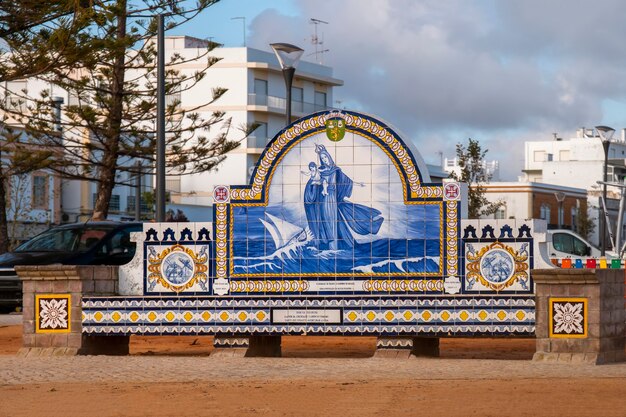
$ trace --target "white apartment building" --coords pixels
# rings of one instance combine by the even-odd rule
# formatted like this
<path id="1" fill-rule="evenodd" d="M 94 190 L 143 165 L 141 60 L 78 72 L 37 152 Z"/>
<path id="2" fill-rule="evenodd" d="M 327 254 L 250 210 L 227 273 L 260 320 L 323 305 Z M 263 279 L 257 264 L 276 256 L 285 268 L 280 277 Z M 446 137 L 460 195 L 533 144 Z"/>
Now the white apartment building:
<path id="1" fill-rule="evenodd" d="M 52 224 L 60 222 L 61 218 L 61 181 L 57 174 L 45 168 L 19 175 L 13 175 L 4 182 L 8 234 L 12 247 L 45 230 Z M 5 174 L 11 171 L 11 164 L 9 150 L 14 147 L 16 143 L 6 143 L 4 136 L 4 126 L 0 125 L 3 137 L 0 141 L 0 146 L 3 150 L 0 161 Z M 14 128 L 13 134 L 18 135 L 20 144 L 27 149 L 36 149 L 34 145 L 28 144 L 28 136 L 20 128 Z"/>
<path id="2" fill-rule="evenodd" d="M 246 184 L 261 153 L 269 141 L 286 125 L 286 98 L 285 83 L 280 66 L 274 53 L 251 48 L 216 48 L 210 55 L 221 59 L 208 70 L 205 77 L 191 89 L 178 94 L 183 109 L 196 109 L 199 114 L 223 110 L 227 117 L 232 119 L 232 126 L 256 123 L 260 126 L 236 149 L 229 153 L 225 161 L 220 164 L 217 170 L 198 174 L 168 177 L 166 188 L 170 194 L 172 202 L 184 205 L 208 206 L 212 204 L 211 192 L 216 185 Z M 331 108 L 333 103 L 333 87 L 342 86 L 344 81 L 334 78 L 331 67 L 301 60 L 297 67 L 292 85 L 292 120 L 314 112 Z M 206 52 L 207 41 L 186 36 L 169 36 L 165 40 L 166 56 L 178 54 L 189 60 Z M 205 61 L 199 60 L 175 67 L 182 72 L 192 73 L 204 67 Z M 229 90 L 215 103 L 204 107 L 212 89 L 217 87 Z M 232 128 L 228 137 L 235 141 L 244 135 Z"/>
<path id="3" fill-rule="evenodd" d="M 482 167 L 483 171 L 488 177 L 492 181 L 500 181 L 499 162 L 495 160 L 491 161 L 482 161 Z M 450 174 L 454 172 L 457 176 L 461 176 L 461 168 L 457 157 L 451 159 L 447 158 L 444 159 L 443 167 L 444 171 Z"/>
<path id="4" fill-rule="evenodd" d="M 596 129 L 582 128 L 577 130 L 576 137 L 565 140 L 555 134 L 551 140 L 525 142 L 525 160 L 523 180 L 579 188 L 587 190 L 589 215 L 594 221 L 596 225 L 595 236 L 592 237 L 592 242 L 599 243 L 599 221 L 602 187 L 596 183 L 603 180 L 604 152 L 601 139 Z M 612 140 L 609 147 L 607 168 L 608 174 L 608 182 L 623 182 L 626 172 L 626 129 L 622 129 Z M 616 224 L 620 194 L 620 188 L 608 186 L 607 191 L 607 203 L 610 220 L 614 230 Z"/>

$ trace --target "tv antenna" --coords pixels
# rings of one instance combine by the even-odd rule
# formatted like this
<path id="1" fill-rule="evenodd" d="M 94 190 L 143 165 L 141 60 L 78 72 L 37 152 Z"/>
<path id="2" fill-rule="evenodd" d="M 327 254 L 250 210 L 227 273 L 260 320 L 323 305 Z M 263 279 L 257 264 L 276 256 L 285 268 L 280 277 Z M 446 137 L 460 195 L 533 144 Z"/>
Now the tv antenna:
<path id="1" fill-rule="evenodd" d="M 322 49 L 324 41 L 323 40 L 323 33 L 321 41 L 318 35 L 318 24 L 328 24 L 328 22 L 318 19 L 310 18 L 310 23 L 315 25 L 314 34 L 311 39 L 311 43 L 315 46 L 315 59 L 318 64 L 323 64 L 323 53 L 330 51 L 327 49 Z"/>

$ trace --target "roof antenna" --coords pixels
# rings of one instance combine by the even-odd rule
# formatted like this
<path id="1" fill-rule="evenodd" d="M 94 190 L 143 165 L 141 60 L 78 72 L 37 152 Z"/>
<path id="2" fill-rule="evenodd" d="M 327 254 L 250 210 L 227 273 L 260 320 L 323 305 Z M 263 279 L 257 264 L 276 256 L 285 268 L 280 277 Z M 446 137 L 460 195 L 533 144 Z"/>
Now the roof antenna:
<path id="1" fill-rule="evenodd" d="M 323 38 L 323 33 L 322 36 L 322 41 L 318 36 L 318 24 L 328 24 L 328 22 L 313 18 L 310 18 L 310 23 L 315 25 L 314 34 L 311 39 L 311 43 L 315 46 L 315 58 L 317 63 L 323 65 L 323 54 L 329 51 L 329 49 L 322 49 L 323 43 L 324 43 Z"/>

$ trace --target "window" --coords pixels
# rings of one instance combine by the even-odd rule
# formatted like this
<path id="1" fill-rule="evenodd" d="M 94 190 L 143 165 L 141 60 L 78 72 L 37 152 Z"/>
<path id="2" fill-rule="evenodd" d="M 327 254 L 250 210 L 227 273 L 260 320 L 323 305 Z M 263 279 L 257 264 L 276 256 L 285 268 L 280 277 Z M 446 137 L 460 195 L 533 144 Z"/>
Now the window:
<path id="1" fill-rule="evenodd" d="M 261 122 L 255 122 L 258 126 L 252 133 L 248 138 L 247 143 L 249 148 L 263 148 L 267 145 L 268 139 L 268 130 L 267 123 Z"/>
<path id="2" fill-rule="evenodd" d="M 314 99 L 315 109 L 316 111 L 326 109 L 327 105 L 327 97 L 326 93 L 316 91 L 315 94 Z"/>
<path id="3" fill-rule="evenodd" d="M 304 112 L 304 108 L 303 101 L 304 103 L 303 88 L 293 87 L 292 90 L 292 110 L 298 112 Z"/>
<path id="4" fill-rule="evenodd" d="M 120 195 L 113 194 L 111 197 L 109 204 L 109 210 L 112 211 L 119 211 L 120 209 Z M 95 207 L 96 198 L 97 194 L 93 192 L 92 197 L 92 206 Z"/>
<path id="5" fill-rule="evenodd" d="M 27 82 L 26 80 L 20 80 L 16 81 L 10 81 L 6 83 L 6 105 L 9 109 L 23 111 L 26 109 L 26 106 L 24 97 L 26 96 Z"/>
<path id="6" fill-rule="evenodd" d="M 37 209 L 47 209 L 48 203 L 48 179 L 46 175 L 35 174 L 32 178 L 32 208 Z"/>
<path id="7" fill-rule="evenodd" d="M 541 205 L 540 210 L 540 219 L 546 220 L 549 224 L 550 218 L 550 207 L 549 205 L 544 203 L 544 204 Z"/>
<path id="8" fill-rule="evenodd" d="M 506 217 L 506 211 L 504 207 L 501 207 L 497 209 L 497 210 L 494 214 L 494 218 L 497 219 L 505 219 Z"/>
<path id="9" fill-rule="evenodd" d="M 584 242 L 577 238 L 569 234 L 563 233 L 555 233 L 553 236 L 553 246 L 556 250 L 570 254 L 580 256 L 586 256 L 590 253 L 590 249 Z"/>
<path id="10" fill-rule="evenodd" d="M 254 93 L 258 96 L 267 96 L 268 92 L 268 84 L 267 80 L 258 79 L 254 79 Z"/>
<path id="11" fill-rule="evenodd" d="M 545 151 L 534 151 L 533 158 L 535 162 L 544 162 L 545 160 Z"/>
<path id="12" fill-rule="evenodd" d="M 570 151 L 568 150 L 560 150 L 559 153 L 559 160 L 562 161 L 569 161 L 570 157 Z"/>

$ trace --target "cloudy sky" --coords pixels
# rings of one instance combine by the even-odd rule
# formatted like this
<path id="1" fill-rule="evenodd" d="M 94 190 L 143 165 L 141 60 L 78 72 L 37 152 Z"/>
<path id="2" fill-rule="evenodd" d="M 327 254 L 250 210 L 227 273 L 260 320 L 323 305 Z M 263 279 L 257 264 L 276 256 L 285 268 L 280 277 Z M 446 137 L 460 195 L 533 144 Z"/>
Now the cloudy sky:
<path id="1" fill-rule="evenodd" d="M 470 137 L 478 140 L 488 151 L 488 159 L 500 160 L 502 180 L 516 180 L 523 166 L 523 141 L 551 139 L 553 131 L 566 138 L 574 134 L 577 128 L 603 124 L 619 129 L 626 126 L 626 5 L 620 0 L 512 0 L 508 1 L 484 0 L 224 0 L 207 10 L 193 23 L 175 32 L 214 40 L 228 46 L 241 46 L 243 42 L 243 20 L 232 17 L 245 17 L 247 46 L 268 50 L 271 42 L 287 42 L 302 46 L 307 56 L 316 50 L 311 40 L 315 27 L 309 22 L 312 17 L 329 23 L 318 26 L 318 37 L 323 38 L 324 64 L 334 67 L 334 77 L 344 80 L 345 85 L 334 90 L 335 106 L 370 113 L 385 120 L 414 142 L 427 162 L 438 163 L 441 155 L 454 158 L 454 146 Z M 314 53 L 305 59 L 315 61 Z"/>

